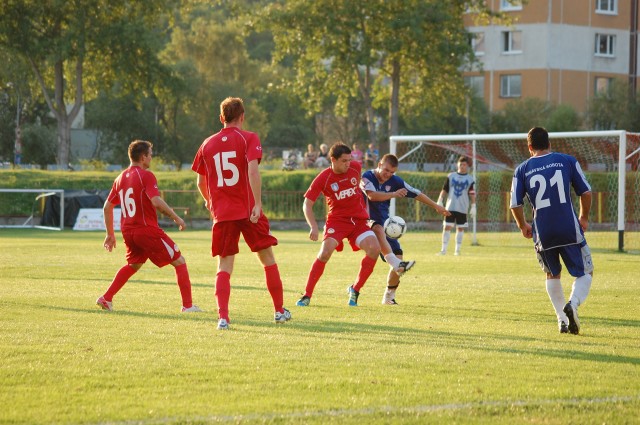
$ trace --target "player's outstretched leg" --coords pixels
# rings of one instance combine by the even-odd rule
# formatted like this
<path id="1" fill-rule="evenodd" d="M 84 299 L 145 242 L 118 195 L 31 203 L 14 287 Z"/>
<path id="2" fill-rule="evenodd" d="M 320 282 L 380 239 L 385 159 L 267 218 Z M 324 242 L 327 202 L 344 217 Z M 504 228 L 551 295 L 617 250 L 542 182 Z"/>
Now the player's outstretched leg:
<path id="1" fill-rule="evenodd" d="M 135 274 L 142 264 L 138 264 L 132 265 L 128 264 L 121 267 L 116 274 L 105 294 L 96 300 L 96 304 L 105 310 L 110 311 L 114 310 L 112 304 L 113 298 L 132 276 Z"/>
<path id="2" fill-rule="evenodd" d="M 316 285 L 323 274 L 326 264 L 327 263 L 322 261 L 316 257 L 310 269 L 305 289 L 304 295 L 297 301 L 296 305 L 303 307 L 309 306 L 311 297 Z"/>
<path id="3" fill-rule="evenodd" d="M 101 296 L 96 300 L 96 304 L 102 308 L 103 310 L 112 311 L 113 311 L 113 309 L 112 302 L 108 301 L 103 297 L 105 296 Z"/>
<path id="4" fill-rule="evenodd" d="M 401 261 L 397 271 L 395 272 L 397 273 L 399 277 L 403 276 L 405 273 L 412 269 L 415 264 L 415 260 L 409 260 L 407 261 Z"/>

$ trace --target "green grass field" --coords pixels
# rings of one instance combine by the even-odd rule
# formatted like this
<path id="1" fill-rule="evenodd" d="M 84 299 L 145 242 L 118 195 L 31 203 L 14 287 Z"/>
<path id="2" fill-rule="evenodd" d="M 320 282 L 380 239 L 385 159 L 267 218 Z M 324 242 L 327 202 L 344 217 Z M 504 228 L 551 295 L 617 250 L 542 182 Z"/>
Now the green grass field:
<path id="1" fill-rule="evenodd" d="M 0 424 L 64 424 L 334 423 L 609 424 L 640 423 L 640 311 L 638 307 L 640 256 L 593 249 L 595 274 L 590 297 L 580 310 L 582 333 L 578 336 L 558 333 L 555 317 L 529 240 L 502 248 L 501 236 L 479 235 L 480 246 L 471 246 L 467 239 L 461 257 L 437 257 L 440 234 L 411 232 L 402 239 L 407 258 L 417 259 L 417 266 L 401 280 L 397 307 L 380 305 L 388 267 L 380 262 L 361 294 L 358 308 L 347 307 L 346 287 L 353 281 L 362 254 L 347 251 L 333 256 L 308 308 L 294 306 L 305 286 L 307 271 L 320 246 L 300 231 L 275 232 L 281 243 L 275 248 L 285 288 L 285 304 L 292 312 L 294 320 L 280 327 L 272 323 L 272 306 L 258 261 L 244 246 L 237 258 L 232 282 L 231 305 L 232 330 L 217 332 L 213 283 L 216 264 L 209 254 L 209 231 L 178 232 L 169 230 L 188 260 L 195 302 L 206 312 L 182 316 L 173 269 L 146 265 L 114 299 L 115 312 L 103 312 L 94 303 L 124 261 L 124 248 L 120 238 L 115 253 L 102 250 L 103 233 L 53 232 L 34 230 L 0 230 L 2 257 L 0 265 Z M 567 273 L 563 281 L 567 295 L 572 282 Z"/>

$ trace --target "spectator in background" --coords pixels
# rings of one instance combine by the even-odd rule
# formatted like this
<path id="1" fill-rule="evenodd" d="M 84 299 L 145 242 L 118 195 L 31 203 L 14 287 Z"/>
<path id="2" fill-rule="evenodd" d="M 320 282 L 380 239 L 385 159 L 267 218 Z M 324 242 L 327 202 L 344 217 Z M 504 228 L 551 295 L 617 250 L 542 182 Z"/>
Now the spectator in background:
<path id="1" fill-rule="evenodd" d="M 359 148 L 357 143 L 353 143 L 352 145 L 352 149 L 351 153 L 352 161 L 358 162 L 361 166 L 362 168 L 364 159 L 364 154 Z"/>
<path id="2" fill-rule="evenodd" d="M 372 169 L 377 165 L 379 158 L 379 153 L 378 149 L 376 149 L 373 143 L 370 143 L 364 155 L 365 165 L 367 168 Z"/>
<path id="3" fill-rule="evenodd" d="M 316 166 L 316 162 L 318 158 L 318 153 L 313 145 L 314 144 L 308 144 L 307 148 L 307 152 L 305 152 L 303 159 L 303 165 L 305 169 L 312 168 Z"/>
<path id="4" fill-rule="evenodd" d="M 315 164 L 317 168 L 324 168 L 329 166 L 330 165 L 329 156 L 329 149 L 327 145 L 323 143 L 323 144 L 320 145 L 320 151 L 318 155 L 318 157 Z"/>

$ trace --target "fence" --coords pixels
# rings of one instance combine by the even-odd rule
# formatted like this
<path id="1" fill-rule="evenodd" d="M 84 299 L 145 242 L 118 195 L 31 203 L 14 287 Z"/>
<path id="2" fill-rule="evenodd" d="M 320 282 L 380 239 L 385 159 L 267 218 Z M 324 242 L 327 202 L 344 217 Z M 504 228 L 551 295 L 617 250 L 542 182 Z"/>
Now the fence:
<path id="1" fill-rule="evenodd" d="M 304 216 L 302 210 L 304 195 L 304 191 L 262 191 L 263 210 L 266 216 L 271 220 L 304 220 Z M 204 205 L 204 201 L 197 190 L 162 190 L 161 195 L 168 204 L 178 210 L 184 210 L 191 219 L 209 219 L 209 214 Z M 326 216 L 326 204 L 321 196 L 314 205 L 314 212 L 318 220 Z"/>

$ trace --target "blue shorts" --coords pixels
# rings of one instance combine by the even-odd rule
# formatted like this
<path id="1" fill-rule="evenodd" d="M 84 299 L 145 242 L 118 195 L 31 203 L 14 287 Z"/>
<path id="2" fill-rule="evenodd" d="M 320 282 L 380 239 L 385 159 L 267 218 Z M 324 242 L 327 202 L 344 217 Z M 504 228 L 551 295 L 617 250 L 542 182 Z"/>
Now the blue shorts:
<path id="1" fill-rule="evenodd" d="M 570 274 L 575 277 L 580 277 L 592 272 L 594 268 L 593 265 L 590 250 L 585 239 L 582 243 L 569 245 L 561 247 L 553 248 L 537 252 L 537 257 L 541 267 L 546 273 L 550 273 L 555 276 L 559 275 L 562 270 L 562 266 L 560 262 L 561 258 Z"/>

